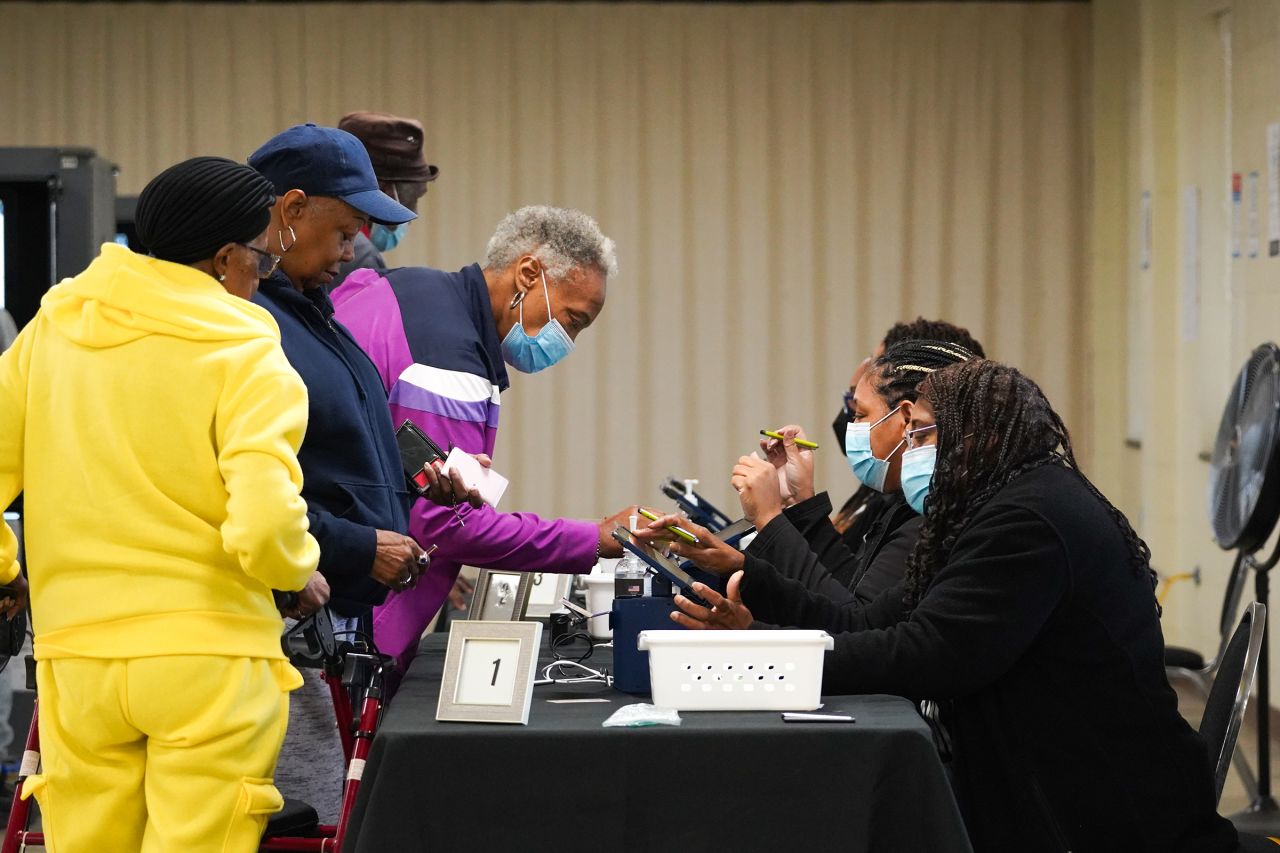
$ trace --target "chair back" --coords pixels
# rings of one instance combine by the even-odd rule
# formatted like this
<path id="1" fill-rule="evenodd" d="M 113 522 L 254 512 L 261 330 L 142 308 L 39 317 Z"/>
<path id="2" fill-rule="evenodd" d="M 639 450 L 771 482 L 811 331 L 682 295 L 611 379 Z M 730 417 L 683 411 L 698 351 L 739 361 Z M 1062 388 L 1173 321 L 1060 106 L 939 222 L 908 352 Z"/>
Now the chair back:
<path id="1" fill-rule="evenodd" d="M 1257 670 L 1266 624 L 1266 606 L 1254 601 L 1249 606 L 1221 656 L 1216 675 L 1206 703 L 1199 731 L 1208 746 L 1210 759 L 1214 762 L 1215 794 L 1220 799 Z"/>

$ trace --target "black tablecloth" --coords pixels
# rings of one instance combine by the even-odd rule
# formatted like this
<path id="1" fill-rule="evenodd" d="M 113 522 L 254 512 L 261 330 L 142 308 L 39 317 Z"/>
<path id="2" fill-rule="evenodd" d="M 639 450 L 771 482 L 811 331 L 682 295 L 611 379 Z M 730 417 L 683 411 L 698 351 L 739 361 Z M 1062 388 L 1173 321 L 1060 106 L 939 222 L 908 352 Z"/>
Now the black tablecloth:
<path id="1" fill-rule="evenodd" d="M 555 853 L 805 851 L 969 853 L 970 845 L 927 727 L 906 699 L 884 696 L 826 698 L 824 711 L 853 714 L 856 724 L 783 723 L 778 712 L 683 712 L 683 726 L 634 729 L 604 728 L 600 724 L 620 706 L 643 700 L 599 685 L 536 685 L 528 726 L 436 722 L 434 718 L 447 638 L 439 634 L 426 637 L 374 740 L 344 850 L 348 853 L 415 853 L 429 851 L 551 851 Z M 608 704 L 553 704 L 548 698 L 607 697 Z M 608 666 L 608 649 L 598 649 L 588 664 Z"/>

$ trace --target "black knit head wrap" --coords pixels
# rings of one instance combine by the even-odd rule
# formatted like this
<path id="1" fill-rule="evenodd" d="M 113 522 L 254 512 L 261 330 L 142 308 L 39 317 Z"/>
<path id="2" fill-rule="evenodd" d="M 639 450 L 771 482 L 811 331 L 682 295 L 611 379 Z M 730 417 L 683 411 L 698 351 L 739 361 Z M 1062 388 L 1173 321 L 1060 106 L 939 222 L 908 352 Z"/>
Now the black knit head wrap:
<path id="1" fill-rule="evenodd" d="M 266 229 L 275 197 L 273 185 L 253 168 L 224 158 L 202 156 L 169 167 L 149 182 L 138 198 L 135 219 L 139 240 L 157 259 L 186 264 L 211 258 L 227 243 L 251 241 Z"/>

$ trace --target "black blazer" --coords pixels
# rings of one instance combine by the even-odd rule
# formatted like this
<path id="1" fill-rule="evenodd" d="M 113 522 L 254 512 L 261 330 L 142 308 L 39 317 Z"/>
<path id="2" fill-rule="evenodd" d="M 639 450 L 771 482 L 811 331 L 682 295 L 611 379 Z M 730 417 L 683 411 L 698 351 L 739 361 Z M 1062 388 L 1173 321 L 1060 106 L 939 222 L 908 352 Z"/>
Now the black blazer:
<path id="1" fill-rule="evenodd" d="M 940 700 L 954 747 L 955 787 L 976 851 L 1232 851 L 1237 843 L 1234 827 L 1216 814 L 1209 759 L 1204 743 L 1180 715 L 1163 667 L 1163 640 L 1150 580 L 1132 571 L 1125 542 L 1108 511 L 1077 474 L 1059 465 L 1046 465 L 1019 476 L 985 504 L 958 538 L 947 561 L 913 612 L 904 610 L 900 588 L 890 590 L 866 607 L 847 608 L 790 586 L 795 625 L 840 632 L 825 664 L 824 693 L 885 693 Z"/>
<path id="2" fill-rule="evenodd" d="M 780 625 L 796 624 L 804 615 L 802 592 L 813 593 L 841 607 L 860 608 L 902 580 L 908 555 L 917 540 L 922 520 L 899 494 L 882 496 L 865 510 L 869 516 L 856 551 L 852 551 L 829 519 L 831 506 L 825 492 L 787 509 L 763 528 L 745 551 L 742 598 L 759 621 Z"/>

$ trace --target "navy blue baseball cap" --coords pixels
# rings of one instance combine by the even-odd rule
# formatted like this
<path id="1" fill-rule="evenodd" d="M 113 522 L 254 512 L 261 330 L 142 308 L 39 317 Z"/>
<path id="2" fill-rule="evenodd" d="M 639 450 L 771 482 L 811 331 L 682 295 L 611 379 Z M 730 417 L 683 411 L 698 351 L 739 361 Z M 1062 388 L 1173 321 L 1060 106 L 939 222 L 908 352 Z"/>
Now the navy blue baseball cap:
<path id="1" fill-rule="evenodd" d="M 248 163 L 272 183 L 278 196 L 296 188 L 310 195 L 337 197 L 376 222 L 391 225 L 409 222 L 417 215 L 381 191 L 365 146 L 357 137 L 343 130 L 309 123 L 288 128 L 270 139 L 249 157 Z"/>

